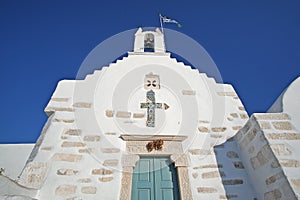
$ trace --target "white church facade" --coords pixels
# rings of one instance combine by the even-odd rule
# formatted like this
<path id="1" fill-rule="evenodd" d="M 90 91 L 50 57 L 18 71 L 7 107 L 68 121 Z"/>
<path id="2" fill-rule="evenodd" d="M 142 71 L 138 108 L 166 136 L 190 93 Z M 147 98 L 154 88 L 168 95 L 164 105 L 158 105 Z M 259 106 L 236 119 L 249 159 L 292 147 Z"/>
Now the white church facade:
<path id="1" fill-rule="evenodd" d="M 151 31 L 144 31 L 140 28 L 136 31 L 133 51 L 126 57 L 86 76 L 84 80 L 61 80 L 44 111 L 49 117 L 38 140 L 33 147 L 25 147 L 19 163 L 25 162 L 23 166 L 6 162 L 3 156 L 13 156 L 6 145 L 0 145 L 0 164 L 6 171 L 0 174 L 0 199 L 79 200 L 99 199 L 108 200 L 170 200 L 231 199 L 267 200 L 280 199 L 300 199 L 300 109 L 297 103 L 300 99 L 299 89 L 300 79 L 296 79 L 278 99 L 267 113 L 257 113 L 249 117 L 238 95 L 230 84 L 218 83 L 204 73 L 178 62 L 166 50 L 163 33 L 158 29 Z M 10 165 L 15 170 L 10 173 Z"/>

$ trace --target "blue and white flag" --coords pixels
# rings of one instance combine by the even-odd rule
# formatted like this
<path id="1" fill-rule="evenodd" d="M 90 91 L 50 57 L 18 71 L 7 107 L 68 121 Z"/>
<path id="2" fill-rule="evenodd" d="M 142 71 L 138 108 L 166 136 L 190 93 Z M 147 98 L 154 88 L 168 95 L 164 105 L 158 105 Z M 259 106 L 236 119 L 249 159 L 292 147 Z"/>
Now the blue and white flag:
<path id="1" fill-rule="evenodd" d="M 160 17 L 163 23 L 175 23 L 178 27 L 182 27 L 182 25 L 177 21 L 173 19 L 169 18 L 165 16 L 162 16 L 160 13 Z"/>

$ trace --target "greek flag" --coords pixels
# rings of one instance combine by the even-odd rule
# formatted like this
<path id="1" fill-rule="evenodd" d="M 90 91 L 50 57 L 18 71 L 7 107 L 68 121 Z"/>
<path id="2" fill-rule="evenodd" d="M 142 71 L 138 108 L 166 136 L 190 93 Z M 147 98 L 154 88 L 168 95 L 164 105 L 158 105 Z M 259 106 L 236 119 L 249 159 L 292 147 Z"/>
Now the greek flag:
<path id="1" fill-rule="evenodd" d="M 160 17 L 163 23 L 175 23 L 178 27 L 182 27 L 182 25 L 177 21 L 173 19 L 169 18 L 165 16 L 162 16 L 160 13 Z"/>

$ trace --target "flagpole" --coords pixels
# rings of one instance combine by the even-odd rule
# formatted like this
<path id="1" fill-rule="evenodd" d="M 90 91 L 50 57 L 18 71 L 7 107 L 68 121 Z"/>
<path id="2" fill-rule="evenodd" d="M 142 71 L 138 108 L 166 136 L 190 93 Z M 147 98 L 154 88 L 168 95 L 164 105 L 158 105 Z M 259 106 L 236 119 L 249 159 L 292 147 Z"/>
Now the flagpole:
<path id="1" fill-rule="evenodd" d="M 160 20 L 161 29 L 163 34 L 164 34 L 164 31 L 162 22 L 162 18 L 161 14 L 159 14 Z"/>

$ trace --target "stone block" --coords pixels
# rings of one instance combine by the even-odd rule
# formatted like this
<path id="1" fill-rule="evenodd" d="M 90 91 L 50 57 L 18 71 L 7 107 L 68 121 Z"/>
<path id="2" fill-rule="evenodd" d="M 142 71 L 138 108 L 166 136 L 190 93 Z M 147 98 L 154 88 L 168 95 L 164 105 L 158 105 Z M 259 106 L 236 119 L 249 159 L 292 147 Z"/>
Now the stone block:
<path id="1" fill-rule="evenodd" d="M 61 98 L 55 97 L 57 98 L 54 97 L 50 99 L 52 100 L 50 101 L 61 102 L 66 102 L 70 99 L 68 98 Z"/>
<path id="2" fill-rule="evenodd" d="M 58 161 L 73 162 L 78 162 L 82 159 L 82 155 L 72 154 L 61 153 L 57 153 L 53 155 L 52 158 L 53 161 Z"/>
<path id="3" fill-rule="evenodd" d="M 182 90 L 182 95 L 185 95 L 192 96 L 196 95 L 196 91 L 194 90 Z"/>
<path id="4" fill-rule="evenodd" d="M 237 161 L 233 162 L 234 167 L 238 169 L 244 169 L 244 166 L 242 162 L 240 161 Z"/>
<path id="5" fill-rule="evenodd" d="M 108 159 L 110 160 L 106 160 L 103 162 L 103 166 L 107 166 L 111 167 L 119 165 L 118 164 L 118 160 L 116 159 Z"/>
<path id="6" fill-rule="evenodd" d="M 269 185 L 273 183 L 282 178 L 284 178 L 284 176 L 283 172 L 280 172 L 276 174 L 267 178 L 265 181 L 266 185 Z"/>
<path id="7" fill-rule="evenodd" d="M 232 129 L 235 130 L 239 130 L 243 127 L 241 126 L 233 126 Z"/>
<path id="8" fill-rule="evenodd" d="M 30 188 L 38 189 L 41 187 L 45 180 L 46 176 L 47 175 L 49 166 L 48 163 L 44 162 L 29 162 L 25 167 L 18 181 L 19 184 L 26 186 Z"/>
<path id="9" fill-rule="evenodd" d="M 228 122 L 229 121 L 233 121 L 233 118 L 229 117 L 227 117 Z"/>
<path id="10" fill-rule="evenodd" d="M 266 135 L 268 139 L 277 140 L 300 140 L 300 133 L 270 133 L 266 134 Z"/>
<path id="11" fill-rule="evenodd" d="M 64 141 L 61 146 L 62 147 L 67 147 L 65 148 L 74 147 L 83 147 L 86 145 L 84 143 L 80 142 L 70 142 Z"/>
<path id="12" fill-rule="evenodd" d="M 62 141 L 63 140 L 66 140 L 70 137 L 65 136 L 61 136 Z"/>
<path id="13" fill-rule="evenodd" d="M 246 148 L 246 147 L 249 143 L 248 137 L 245 137 L 240 143 L 240 145 L 242 149 Z"/>
<path id="14" fill-rule="evenodd" d="M 252 157 L 251 159 L 250 157 L 250 162 L 252 167 L 254 170 L 258 168 L 260 165 L 260 163 L 258 159 L 256 158 L 258 157 Z"/>
<path id="15" fill-rule="evenodd" d="M 190 154 L 195 155 L 213 155 L 213 154 L 212 150 L 204 149 L 192 149 L 188 150 Z"/>
<path id="16" fill-rule="evenodd" d="M 70 169 L 62 168 L 64 169 L 58 169 L 57 171 L 57 175 L 63 175 L 70 176 L 78 174 L 79 171 L 78 170 Z"/>
<path id="17" fill-rule="evenodd" d="M 199 123 L 209 124 L 210 122 L 206 120 L 199 120 Z"/>
<path id="18" fill-rule="evenodd" d="M 229 180 L 222 180 L 223 185 L 236 185 L 243 184 L 243 180 L 241 179 L 231 179 Z"/>
<path id="19" fill-rule="evenodd" d="M 47 151 L 51 151 L 52 149 L 52 147 L 50 146 L 43 146 L 45 147 L 41 147 L 41 150 Z"/>
<path id="20" fill-rule="evenodd" d="M 114 132 L 106 132 L 105 135 L 112 135 L 112 136 L 117 134 Z"/>
<path id="21" fill-rule="evenodd" d="M 249 117 L 248 118 L 248 114 L 244 113 L 241 113 L 240 116 L 241 119 L 248 119 Z"/>
<path id="22" fill-rule="evenodd" d="M 236 135 L 236 138 L 238 142 L 243 136 L 243 134 L 241 130 L 240 129 Z"/>
<path id="23" fill-rule="evenodd" d="M 98 180 L 101 182 L 109 182 L 113 180 L 113 177 L 100 177 Z"/>
<path id="24" fill-rule="evenodd" d="M 211 130 L 214 132 L 222 132 L 226 131 L 227 128 L 225 127 L 213 127 Z"/>
<path id="25" fill-rule="evenodd" d="M 226 154 L 227 157 L 230 158 L 238 158 L 239 157 L 237 153 L 233 151 L 228 151 Z"/>
<path id="26" fill-rule="evenodd" d="M 116 148 L 101 148 L 101 151 L 104 153 L 119 153 L 120 151 L 120 149 Z"/>
<path id="27" fill-rule="evenodd" d="M 291 167 L 296 168 L 300 167 L 300 164 L 298 160 L 294 160 L 292 159 L 290 160 L 286 159 L 282 159 L 280 160 L 279 161 L 280 165 L 283 167 Z"/>
<path id="28" fill-rule="evenodd" d="M 260 152 L 261 151 L 265 158 L 268 158 L 266 159 L 270 160 L 274 158 L 274 156 L 269 145 L 267 144 L 266 144 L 261 148 Z"/>
<path id="29" fill-rule="evenodd" d="M 64 134 L 72 136 L 80 136 L 82 132 L 80 129 L 68 129 L 66 130 L 65 130 Z"/>
<path id="30" fill-rule="evenodd" d="M 74 112 L 74 109 L 73 108 L 63 107 L 47 107 L 45 111 L 48 112 L 54 112 L 58 111 L 65 112 Z"/>
<path id="31" fill-rule="evenodd" d="M 269 160 L 273 159 L 273 155 L 269 146 L 267 144 L 263 146 L 257 154 L 256 156 L 251 158 L 250 161 L 253 168 L 254 169 L 256 169 L 261 166 L 266 164 Z"/>
<path id="32" fill-rule="evenodd" d="M 133 113 L 133 118 L 144 118 L 145 117 L 145 113 Z"/>
<path id="33" fill-rule="evenodd" d="M 81 188 L 81 192 L 85 194 L 96 194 L 97 190 L 97 188 L 93 186 L 85 186 Z"/>
<path id="34" fill-rule="evenodd" d="M 198 173 L 192 173 L 192 176 L 195 180 L 198 176 Z"/>
<path id="35" fill-rule="evenodd" d="M 73 107 L 80 108 L 91 108 L 92 103 L 91 105 L 91 103 L 83 102 L 77 102 L 73 104 Z"/>
<path id="36" fill-rule="evenodd" d="M 290 122 L 286 121 L 280 121 L 278 122 L 272 122 L 273 125 L 275 129 L 280 130 L 292 130 L 292 126 Z"/>
<path id="37" fill-rule="evenodd" d="M 300 190 L 300 179 L 291 179 L 291 183 L 292 183 L 294 187 L 296 187 L 299 192 Z"/>
<path id="38" fill-rule="evenodd" d="M 55 191 L 55 195 L 60 196 L 64 196 L 74 194 L 76 193 L 77 186 L 75 185 L 61 185 L 57 187 Z"/>
<path id="39" fill-rule="evenodd" d="M 261 128 L 262 129 L 271 129 L 271 125 L 270 122 L 266 121 L 258 121 L 259 125 Z"/>
<path id="40" fill-rule="evenodd" d="M 265 114 L 254 114 L 255 118 L 259 120 L 288 120 L 290 119 L 288 115 L 289 114 L 281 113 L 267 113 Z"/>
<path id="41" fill-rule="evenodd" d="M 272 176 L 268 178 L 265 180 L 266 185 L 269 185 L 275 182 L 276 180 L 275 176 Z"/>
<path id="42" fill-rule="evenodd" d="M 209 129 L 207 127 L 201 126 L 199 127 L 198 128 L 199 132 L 201 132 L 208 133 L 209 131 Z"/>
<path id="43" fill-rule="evenodd" d="M 213 138 L 222 138 L 224 136 L 217 134 L 210 134 L 210 137 Z"/>
<path id="44" fill-rule="evenodd" d="M 280 165 L 277 161 L 273 161 L 271 164 L 271 168 L 279 168 L 280 166 Z"/>
<path id="45" fill-rule="evenodd" d="M 130 118 L 131 116 L 131 112 L 122 111 L 118 111 L 116 114 L 116 117 L 121 118 Z"/>
<path id="46" fill-rule="evenodd" d="M 223 172 L 215 171 L 211 171 L 213 172 L 208 172 L 202 173 L 201 177 L 204 179 L 217 178 L 226 176 L 225 175 L 225 173 Z"/>
<path id="47" fill-rule="evenodd" d="M 93 169 L 92 171 L 92 175 L 109 175 L 113 173 L 112 171 L 107 169 L 101 168 L 99 169 Z"/>
<path id="48" fill-rule="evenodd" d="M 250 154 L 254 152 L 255 151 L 255 147 L 254 146 L 250 146 L 248 150 L 248 151 Z"/>
<path id="49" fill-rule="evenodd" d="M 106 110 L 105 113 L 106 117 L 110 118 L 114 116 L 114 111 L 110 110 Z"/>
<path id="50" fill-rule="evenodd" d="M 80 183 L 89 183 L 93 181 L 89 178 L 80 178 L 82 179 L 78 179 L 77 182 Z"/>
<path id="51" fill-rule="evenodd" d="M 284 144 L 271 144 L 270 146 L 276 156 L 284 156 L 291 155 L 292 153 L 290 149 Z"/>
<path id="52" fill-rule="evenodd" d="M 234 118 L 238 118 L 238 113 L 230 113 L 230 116 Z"/>
<path id="53" fill-rule="evenodd" d="M 255 127 L 250 130 L 249 131 L 247 134 L 248 144 L 256 137 L 258 131 L 256 127 Z"/>
<path id="54" fill-rule="evenodd" d="M 242 111 L 246 111 L 245 110 L 244 106 L 239 106 L 238 109 Z"/>
<path id="55" fill-rule="evenodd" d="M 267 156 L 266 158 L 261 151 L 259 153 L 258 151 L 257 157 L 258 161 L 260 164 L 260 166 L 263 165 L 268 162 Z"/>
<path id="56" fill-rule="evenodd" d="M 100 138 L 102 138 L 98 135 L 85 135 L 83 139 L 85 142 L 96 142 L 100 141 Z"/>
<path id="57" fill-rule="evenodd" d="M 264 193 L 264 200 L 280 200 L 282 196 L 282 195 L 279 189 L 277 189 Z"/>
<path id="58" fill-rule="evenodd" d="M 88 154 L 94 152 L 94 148 L 86 148 L 82 149 L 79 149 L 78 152 L 81 153 L 87 153 Z"/>
<path id="59" fill-rule="evenodd" d="M 216 193 L 217 191 L 217 189 L 212 187 L 198 187 L 197 189 L 198 193 Z"/>

